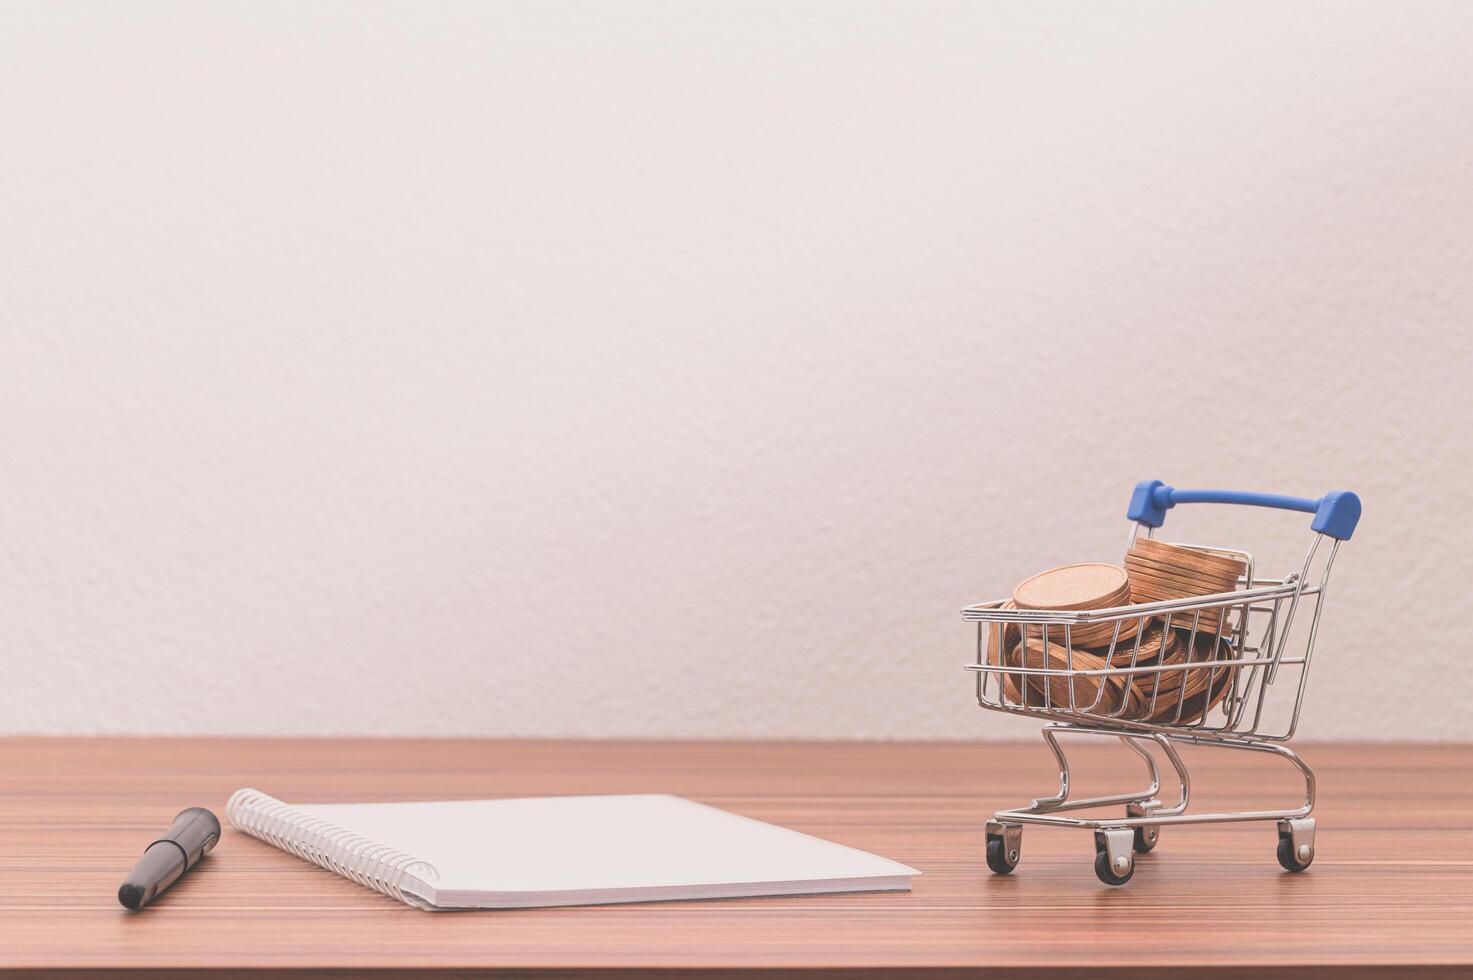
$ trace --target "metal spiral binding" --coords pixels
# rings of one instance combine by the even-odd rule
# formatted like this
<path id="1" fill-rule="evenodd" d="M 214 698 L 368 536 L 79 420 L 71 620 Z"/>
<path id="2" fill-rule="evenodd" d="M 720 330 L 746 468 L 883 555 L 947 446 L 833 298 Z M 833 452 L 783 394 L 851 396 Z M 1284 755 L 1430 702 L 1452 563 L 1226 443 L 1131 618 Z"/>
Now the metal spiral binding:
<path id="1" fill-rule="evenodd" d="M 320 818 L 314 817 L 258 790 L 245 787 L 232 795 L 226 806 L 227 817 L 237 829 L 346 878 L 408 904 L 420 904 L 406 895 L 400 886 L 413 868 L 417 878 L 439 879 L 439 872 L 432 864 L 400 851 L 377 843 Z"/>

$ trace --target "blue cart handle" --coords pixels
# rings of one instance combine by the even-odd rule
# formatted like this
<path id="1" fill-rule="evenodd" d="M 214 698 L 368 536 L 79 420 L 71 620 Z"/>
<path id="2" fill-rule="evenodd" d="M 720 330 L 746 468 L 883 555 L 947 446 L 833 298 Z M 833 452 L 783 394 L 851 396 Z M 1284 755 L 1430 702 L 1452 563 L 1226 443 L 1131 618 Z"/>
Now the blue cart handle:
<path id="1" fill-rule="evenodd" d="M 1312 530 L 1342 540 L 1350 540 L 1361 514 L 1361 504 L 1357 495 L 1349 491 L 1332 491 L 1317 499 L 1266 493 L 1208 489 L 1176 489 L 1156 479 L 1139 482 L 1133 491 L 1127 513 L 1128 518 L 1150 528 L 1160 527 L 1164 522 L 1166 511 L 1178 504 L 1189 503 L 1217 503 L 1256 506 L 1313 513 Z"/>

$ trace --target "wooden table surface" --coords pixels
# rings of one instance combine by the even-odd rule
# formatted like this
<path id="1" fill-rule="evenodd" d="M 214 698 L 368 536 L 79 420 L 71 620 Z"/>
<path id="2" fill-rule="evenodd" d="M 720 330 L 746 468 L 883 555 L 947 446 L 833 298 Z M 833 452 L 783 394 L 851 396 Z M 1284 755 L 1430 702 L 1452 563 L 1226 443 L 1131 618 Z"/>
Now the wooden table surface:
<path id="1" fill-rule="evenodd" d="M 1052 759 L 1038 744 L 694 743 L 189 739 L 0 739 L 0 976 L 156 976 L 169 967 L 189 976 L 406 976 L 416 968 L 444 976 L 575 975 L 610 968 L 669 975 L 717 970 L 862 975 L 930 969 L 932 976 L 1181 976 L 1184 968 L 1221 977 L 1473 976 L 1473 746 L 1307 746 L 1302 753 L 1321 775 L 1317 857 L 1309 872 L 1291 876 L 1276 864 L 1272 823 L 1169 828 L 1124 888 L 1105 888 L 1092 875 L 1092 835 L 1075 829 L 1027 828 L 1019 870 L 1006 879 L 986 872 L 982 826 L 991 810 L 1055 790 Z M 184 805 L 207 805 L 223 816 L 226 797 L 245 785 L 297 802 L 668 791 L 888 856 L 923 870 L 912 892 L 441 914 L 408 908 L 227 828 L 215 854 L 149 909 L 131 915 L 116 905 L 115 889 L 142 849 Z M 1263 756 L 1190 749 L 1183 752 L 1197 768 L 1193 796 L 1207 806 L 1271 806 L 1294 802 L 1297 786 L 1286 765 Z M 1143 783 L 1139 762 L 1117 744 L 1079 744 L 1074 752 L 1077 791 L 1090 794 Z"/>

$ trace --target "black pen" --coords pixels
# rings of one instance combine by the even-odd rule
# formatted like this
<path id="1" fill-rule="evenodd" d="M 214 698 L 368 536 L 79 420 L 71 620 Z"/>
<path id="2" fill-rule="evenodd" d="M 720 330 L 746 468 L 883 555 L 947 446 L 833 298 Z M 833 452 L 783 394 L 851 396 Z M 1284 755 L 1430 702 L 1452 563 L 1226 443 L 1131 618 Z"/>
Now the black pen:
<path id="1" fill-rule="evenodd" d="M 193 806 L 179 813 L 164 836 L 150 844 L 118 891 L 118 899 L 124 907 L 134 910 L 141 909 L 197 864 L 217 844 L 221 829 L 217 817 L 207 809 Z"/>

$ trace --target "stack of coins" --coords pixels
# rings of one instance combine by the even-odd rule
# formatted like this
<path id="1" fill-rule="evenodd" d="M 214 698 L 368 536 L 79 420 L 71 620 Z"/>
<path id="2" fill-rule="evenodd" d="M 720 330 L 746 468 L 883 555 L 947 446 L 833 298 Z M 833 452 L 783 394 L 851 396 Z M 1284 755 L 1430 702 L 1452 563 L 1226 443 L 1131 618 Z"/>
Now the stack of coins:
<path id="1" fill-rule="evenodd" d="M 1149 538 L 1139 537 L 1125 556 L 1125 566 L 1129 576 L 1132 602 L 1141 603 L 1184 598 L 1233 591 L 1245 569 L 1244 562 L 1197 548 L 1159 542 Z M 1203 610 L 1197 622 L 1198 629 L 1229 636 L 1231 629 L 1224 609 Z M 1197 614 L 1191 612 L 1173 620 L 1173 625 L 1189 628 Z"/>
<path id="2" fill-rule="evenodd" d="M 1012 600 L 1016 608 L 1043 611 L 1106 609 L 1131 604 L 1132 586 L 1129 576 L 1120 566 L 1102 563 L 1079 563 L 1049 570 L 1024 580 L 1014 590 Z M 1087 647 L 1108 645 L 1118 626 L 1120 641 L 1134 637 L 1139 625 L 1138 618 L 1070 627 L 1069 640 L 1071 645 Z M 1064 626 L 1050 627 L 1048 640 L 1063 643 Z"/>
<path id="3" fill-rule="evenodd" d="M 1065 643 L 1065 627 L 1033 625 L 995 629 L 989 640 L 989 660 L 998 664 L 996 644 L 1000 634 L 1007 664 L 1037 669 L 1090 670 L 1107 667 L 1104 657 L 1114 636 L 1119 650 L 1138 633 L 1140 619 L 1069 626 L 1069 643 Z M 1122 566 L 1100 563 L 1081 563 L 1052 569 L 1022 581 L 1002 607 L 1043 611 L 1106 609 L 1130 604 L 1130 581 Z M 1142 711 L 1138 694 L 1127 677 L 1087 676 L 1066 677 L 1027 676 L 1026 692 L 1028 706 L 1111 714 L 1117 711 L 1126 700 L 1136 712 Z M 1024 675 L 1005 675 L 1005 694 L 1013 702 L 1024 701 Z"/>
<path id="4" fill-rule="evenodd" d="M 1172 663 L 1179 659 L 1185 641 L 1178 631 L 1165 629 L 1162 619 L 1157 618 L 1148 620 L 1146 626 L 1140 631 L 1138 643 L 1134 640 L 1118 643 L 1113 652 L 1105 651 L 1110 667 L 1148 666 L 1158 663 Z"/>
<path id="5" fill-rule="evenodd" d="M 1032 675 L 1027 677 L 1027 702 L 1030 707 L 1113 715 L 1119 711 L 1123 702 L 1129 702 L 1122 715 L 1141 718 L 1147 709 L 1140 690 L 1130 682 L 1129 675 L 1085 674 L 1068 676 L 1046 676 Z M 1079 649 L 1072 650 L 1060 643 L 1031 638 L 1015 647 L 1008 660 L 1012 664 L 1032 669 L 1085 671 L 1105 669 L 1106 663 L 1099 655 Z M 1006 675 L 1006 693 L 1009 700 L 1022 703 L 1022 675 Z"/>
<path id="6" fill-rule="evenodd" d="M 1217 705 L 1227 693 L 1232 681 L 1231 668 L 1226 666 L 1208 667 L 1210 661 L 1231 658 L 1231 648 L 1228 642 L 1211 633 L 1199 633 L 1191 650 L 1187 652 L 1185 639 L 1180 644 L 1180 650 L 1169 660 L 1162 661 L 1163 665 L 1200 663 L 1205 666 L 1137 675 L 1133 683 L 1148 715 L 1145 720 L 1156 723 L 1189 724 L 1199 720 L 1203 712 Z M 1189 632 L 1173 630 L 1185 636 Z"/>
<path id="7" fill-rule="evenodd" d="M 1231 656 L 1231 645 L 1217 634 L 1226 633 L 1218 613 L 1202 613 L 1194 644 L 1190 616 L 1173 619 L 1169 629 L 1163 617 L 1143 617 L 1071 627 L 1067 645 L 1062 625 L 1044 629 L 1040 624 L 991 626 L 986 655 L 991 664 L 1063 671 L 1185 665 L 1182 669 L 1154 673 L 1051 676 L 1005 674 L 1003 680 L 1005 699 L 1012 704 L 1152 723 L 1183 724 L 1194 722 L 1223 699 L 1231 682 L 1231 668 L 1209 664 Z M 1025 579 L 999 608 L 1040 610 L 1107 609 L 1129 604 L 1233 590 L 1242 567 L 1238 562 L 1210 552 L 1147 541 L 1127 555 L 1127 567 L 1096 563 L 1070 564 Z"/>

